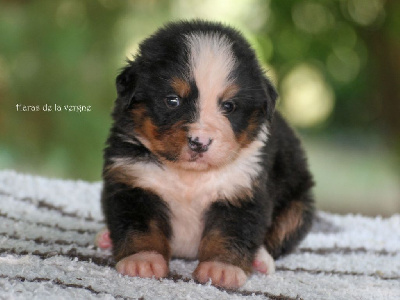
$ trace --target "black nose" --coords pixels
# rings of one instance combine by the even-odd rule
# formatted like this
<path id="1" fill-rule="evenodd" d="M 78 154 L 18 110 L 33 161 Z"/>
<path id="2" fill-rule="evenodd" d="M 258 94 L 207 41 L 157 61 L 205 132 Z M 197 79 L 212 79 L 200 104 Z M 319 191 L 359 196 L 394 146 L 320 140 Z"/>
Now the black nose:
<path id="1" fill-rule="evenodd" d="M 212 139 L 208 139 L 208 140 L 207 144 L 200 142 L 198 137 L 192 138 L 194 137 L 189 137 L 188 140 L 189 148 L 193 151 L 200 153 L 206 152 L 211 144 L 212 143 Z"/>

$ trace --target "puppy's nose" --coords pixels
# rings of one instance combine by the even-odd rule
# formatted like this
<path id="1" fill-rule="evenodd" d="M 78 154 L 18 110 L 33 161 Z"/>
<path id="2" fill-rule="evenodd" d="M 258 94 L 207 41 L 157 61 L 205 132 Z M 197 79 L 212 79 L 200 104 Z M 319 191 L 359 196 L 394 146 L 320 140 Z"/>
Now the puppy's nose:
<path id="1" fill-rule="evenodd" d="M 206 152 L 211 144 L 212 143 L 212 139 L 208 138 L 209 139 L 201 139 L 198 137 L 189 137 L 188 140 L 188 144 L 190 149 L 193 151 L 200 153 Z"/>

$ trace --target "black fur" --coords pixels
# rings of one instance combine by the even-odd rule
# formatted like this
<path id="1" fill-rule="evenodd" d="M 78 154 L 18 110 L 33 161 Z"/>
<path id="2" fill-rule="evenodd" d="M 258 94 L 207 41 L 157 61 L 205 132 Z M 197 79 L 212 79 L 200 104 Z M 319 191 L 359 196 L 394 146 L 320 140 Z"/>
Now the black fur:
<path id="1" fill-rule="evenodd" d="M 213 259 L 239 266 L 248 272 L 257 249 L 263 244 L 274 258 L 290 252 L 301 240 L 310 228 L 314 211 L 311 190 L 313 183 L 312 177 L 308 170 L 306 159 L 298 139 L 279 114 L 274 111 L 277 93 L 259 65 L 253 50 L 240 34 L 235 30 L 217 23 L 195 21 L 173 23 L 161 29 L 141 44 L 137 56 L 122 71 L 116 81 L 118 95 L 113 114 L 114 121 L 104 154 L 104 187 L 102 197 L 102 207 L 114 246 L 114 253 L 118 258 L 122 246 L 131 232 L 149 232 L 149 221 L 154 220 L 164 236 L 169 240 L 173 234 L 170 221 L 171 211 L 167 203 L 159 196 L 147 190 L 128 184 L 108 175 L 107 171 L 114 158 L 128 158 L 133 164 L 139 161 L 157 164 L 163 167 L 162 158 L 173 161 L 175 158 L 162 153 L 153 153 L 140 142 L 135 133 L 135 124 L 132 117 L 132 111 L 140 108 L 145 110 L 145 115 L 150 118 L 158 130 L 159 136 L 165 134 L 178 122 L 192 124 L 197 120 L 196 110 L 199 93 L 195 82 L 190 82 L 190 92 L 185 98 L 184 104 L 176 110 L 166 110 L 163 98 L 167 95 L 175 93 L 168 80 L 181 74 L 187 74 L 188 52 L 185 46 L 185 35 L 197 32 L 220 33 L 232 41 L 232 51 L 238 59 L 232 76 L 240 89 L 233 99 L 237 107 L 231 114 L 227 115 L 236 136 L 242 135 L 251 122 L 255 123 L 256 130 L 249 135 L 249 139 L 255 139 L 263 123 L 269 124 L 269 137 L 262 150 L 262 171 L 254 180 L 253 193 L 250 199 L 242 195 L 237 203 L 220 199 L 209 206 L 204 215 L 204 225 L 203 237 L 214 231 L 222 232 L 229 244 L 226 249 L 231 256 L 215 255 Z M 300 220 L 294 230 L 285 235 L 283 241 L 277 242 L 271 238 L 279 236 L 273 224 L 282 220 L 293 202 L 301 204 Z M 167 250 L 163 255 L 168 259 L 170 254 Z"/>

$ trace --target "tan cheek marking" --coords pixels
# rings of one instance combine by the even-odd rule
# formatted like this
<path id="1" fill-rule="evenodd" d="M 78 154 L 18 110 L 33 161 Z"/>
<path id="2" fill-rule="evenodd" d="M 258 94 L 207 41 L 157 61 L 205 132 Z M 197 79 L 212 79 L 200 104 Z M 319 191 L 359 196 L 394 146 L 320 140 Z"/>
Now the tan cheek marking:
<path id="1" fill-rule="evenodd" d="M 132 110 L 131 114 L 136 126 L 137 126 L 141 125 L 144 121 L 145 117 L 147 116 L 146 112 L 146 108 L 143 104 L 137 106 Z"/>
<path id="2" fill-rule="evenodd" d="M 138 131 L 142 133 L 150 142 L 153 146 L 158 146 L 157 133 L 157 129 L 155 125 L 153 123 L 150 118 L 145 118 L 143 123 L 141 127 Z"/>
<path id="3" fill-rule="evenodd" d="M 155 140 L 156 132 L 156 127 L 152 122 L 150 118 L 148 117 L 146 109 L 144 105 L 141 105 L 137 107 L 132 111 L 132 116 L 134 123 L 134 128 L 135 134 L 142 138 L 141 140 L 145 145 L 147 147 L 151 147 L 150 151 L 154 148 L 152 146 Z M 144 142 L 143 140 L 144 137 Z"/>
<path id="4" fill-rule="evenodd" d="M 223 236 L 221 232 L 217 230 L 213 230 L 208 233 L 201 241 L 199 248 L 199 262 L 208 261 L 218 261 L 234 265 L 239 267 L 247 273 L 251 273 L 252 269 L 252 259 L 245 251 L 241 251 L 241 254 L 239 255 L 229 250 L 229 245 L 230 243 L 227 237 Z"/>
<path id="5" fill-rule="evenodd" d="M 183 126 L 184 122 L 183 121 L 175 124 L 168 130 L 162 133 L 162 135 L 160 138 L 159 148 L 155 150 L 157 150 L 161 153 L 170 157 L 173 157 L 177 159 L 182 150 L 187 144 L 187 132 L 185 131 Z"/>
<path id="6" fill-rule="evenodd" d="M 282 212 L 273 220 L 273 223 L 267 234 L 266 239 L 267 245 L 269 249 L 274 249 L 280 246 L 284 240 L 292 234 L 301 226 L 303 221 L 302 217 L 304 209 L 304 204 L 298 201 L 294 201 Z"/>
<path id="7" fill-rule="evenodd" d="M 148 232 L 144 233 L 140 232 L 133 232 L 129 233 L 124 241 L 120 244 L 114 246 L 114 256 L 116 261 L 118 261 L 125 257 L 139 252 L 148 251 L 154 251 L 160 254 L 164 257 L 166 261 L 169 261 L 171 254 L 170 248 L 168 240 L 159 228 L 155 220 L 151 220 L 149 224 L 149 228 Z"/>
<path id="8" fill-rule="evenodd" d="M 183 127 L 183 122 L 179 122 L 175 124 L 169 129 L 161 133 L 159 129 L 146 114 L 146 111 L 144 107 L 139 107 L 132 112 L 135 123 L 135 132 L 143 138 L 142 142 L 154 153 L 171 158 L 177 158 L 182 149 L 187 143 L 187 134 Z"/>
<path id="9" fill-rule="evenodd" d="M 171 82 L 171 85 L 175 92 L 181 97 L 187 97 L 190 93 L 191 90 L 188 82 L 182 79 L 175 77 L 174 77 Z"/>
<path id="10" fill-rule="evenodd" d="M 237 140 L 238 144 L 242 147 L 245 147 L 249 145 L 252 141 L 251 137 L 255 135 L 254 134 L 258 128 L 260 126 L 257 124 L 256 117 L 257 112 L 254 112 L 250 118 L 248 122 L 248 124 L 245 130 L 238 135 Z"/>

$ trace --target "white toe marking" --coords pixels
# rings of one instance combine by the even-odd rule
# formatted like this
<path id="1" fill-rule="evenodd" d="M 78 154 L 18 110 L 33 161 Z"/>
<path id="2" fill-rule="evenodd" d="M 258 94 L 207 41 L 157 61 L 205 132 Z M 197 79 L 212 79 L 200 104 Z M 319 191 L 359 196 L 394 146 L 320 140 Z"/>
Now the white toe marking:
<path id="1" fill-rule="evenodd" d="M 275 271 L 275 265 L 274 260 L 270 254 L 267 251 L 264 246 L 262 246 L 258 249 L 254 262 L 254 268 L 258 271 L 269 275 L 274 273 Z"/>

